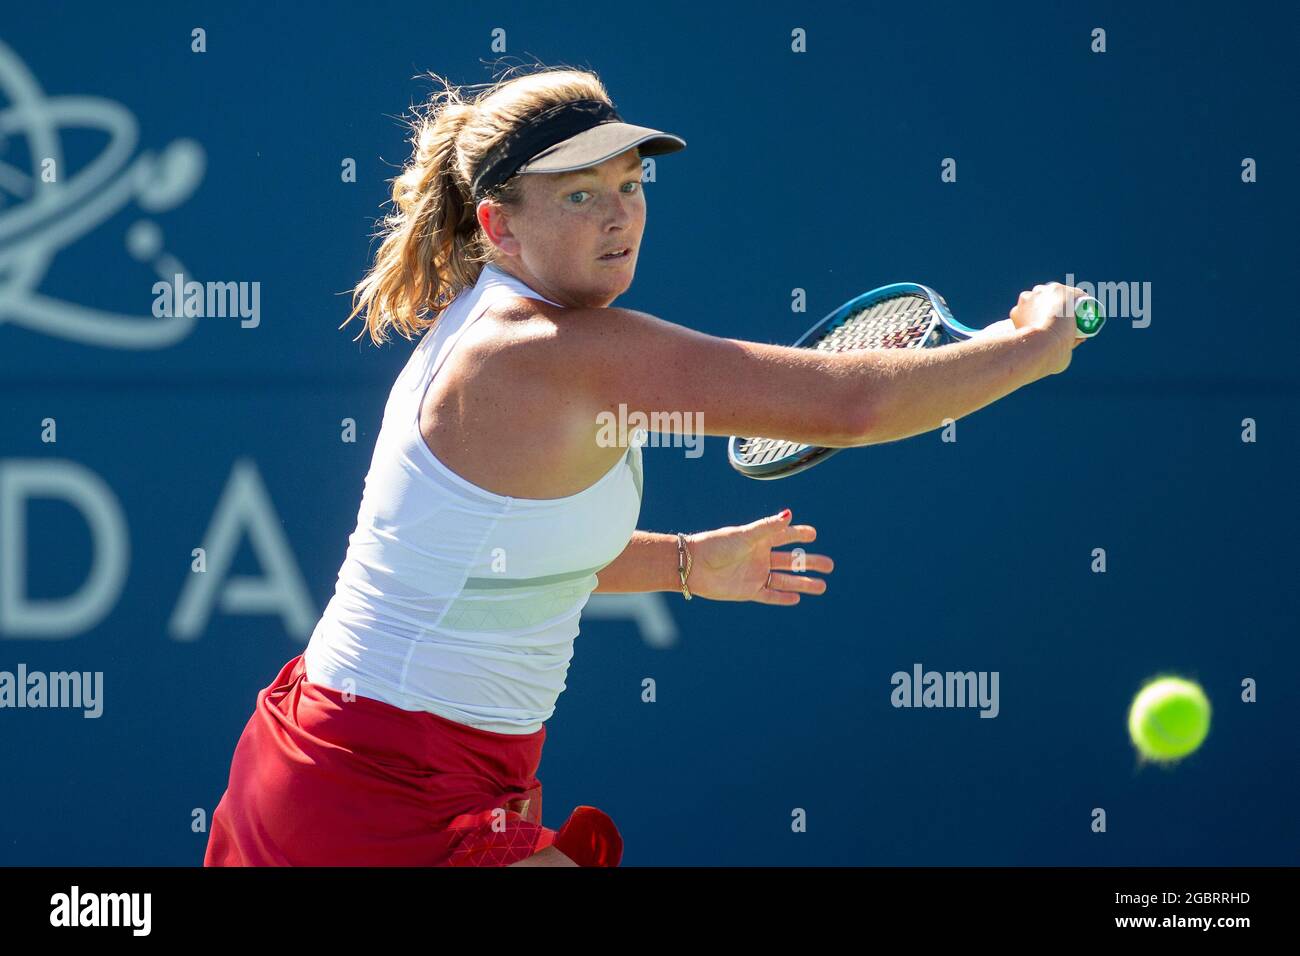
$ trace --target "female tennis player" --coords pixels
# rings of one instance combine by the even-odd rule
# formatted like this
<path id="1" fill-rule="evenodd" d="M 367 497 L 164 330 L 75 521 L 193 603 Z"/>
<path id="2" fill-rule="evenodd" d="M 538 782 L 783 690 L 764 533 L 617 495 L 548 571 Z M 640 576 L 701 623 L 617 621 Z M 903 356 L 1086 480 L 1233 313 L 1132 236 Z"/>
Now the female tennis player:
<path id="1" fill-rule="evenodd" d="M 598 439 L 602 412 L 697 412 L 708 435 L 757 434 L 835 447 L 871 444 L 928 431 L 1069 365 L 1075 335 L 1065 287 L 1053 284 L 1023 294 L 1000 334 L 931 351 L 831 353 L 714 337 L 648 314 L 611 306 L 633 281 L 646 218 L 641 159 L 683 149 L 679 136 L 623 122 L 600 80 L 589 72 L 542 67 L 470 96 L 446 83 L 415 122 L 414 157 L 396 181 L 375 264 L 354 290 L 352 311 L 378 345 L 393 331 L 418 342 L 388 397 L 357 519 L 333 595 L 306 648 L 261 692 L 235 751 L 227 789 L 213 815 L 205 865 L 618 865 L 623 842 L 611 819 L 595 807 L 578 806 L 558 830 L 542 826 L 539 768 L 546 727 L 564 685 L 582 610 L 592 592 L 678 591 L 685 597 L 791 606 L 825 591 L 830 557 L 778 549 L 816 539 L 814 526 L 792 524 L 790 509 L 741 525 L 685 535 L 636 531 L 643 487 L 641 443 L 616 448 Z M 701 256 L 698 267 L 728 281 L 728 266 Z"/>

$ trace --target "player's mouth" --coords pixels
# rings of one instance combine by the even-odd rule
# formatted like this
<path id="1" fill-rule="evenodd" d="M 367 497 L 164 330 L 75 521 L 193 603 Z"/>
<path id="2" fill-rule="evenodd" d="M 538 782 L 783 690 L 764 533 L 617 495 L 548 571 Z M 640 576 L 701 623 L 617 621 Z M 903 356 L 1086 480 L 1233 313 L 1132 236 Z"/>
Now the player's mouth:
<path id="1" fill-rule="evenodd" d="M 599 257 L 600 261 L 612 262 L 625 260 L 630 257 L 631 247 L 624 247 L 618 250 L 615 250 Z"/>

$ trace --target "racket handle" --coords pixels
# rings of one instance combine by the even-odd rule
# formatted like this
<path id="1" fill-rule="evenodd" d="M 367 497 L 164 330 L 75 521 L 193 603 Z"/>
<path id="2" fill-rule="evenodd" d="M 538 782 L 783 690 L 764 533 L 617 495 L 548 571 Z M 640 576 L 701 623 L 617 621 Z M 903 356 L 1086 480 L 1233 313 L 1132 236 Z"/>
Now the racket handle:
<path id="1" fill-rule="evenodd" d="M 1096 335 L 1104 325 L 1106 317 L 1099 301 L 1091 296 L 1084 296 L 1076 300 L 1074 312 L 1076 321 L 1076 338 L 1090 338 Z"/>
<path id="2" fill-rule="evenodd" d="M 1090 296 L 1083 296 L 1075 302 L 1076 338 L 1090 338 L 1096 335 L 1104 325 L 1106 317 L 1098 300 Z M 972 338 L 976 338 L 1015 331 L 1017 327 L 1009 317 L 993 323 L 978 331 Z"/>

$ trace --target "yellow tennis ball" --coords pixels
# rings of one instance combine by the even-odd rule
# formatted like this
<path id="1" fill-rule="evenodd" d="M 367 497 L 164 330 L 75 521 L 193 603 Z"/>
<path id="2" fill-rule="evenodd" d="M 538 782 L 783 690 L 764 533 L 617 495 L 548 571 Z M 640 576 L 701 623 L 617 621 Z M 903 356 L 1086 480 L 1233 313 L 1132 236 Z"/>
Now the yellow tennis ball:
<path id="1" fill-rule="evenodd" d="M 1211 712 L 1210 704 L 1202 688 L 1193 681 L 1175 677 L 1163 677 L 1148 683 L 1136 696 L 1129 711 L 1128 726 L 1132 742 L 1142 756 L 1150 761 L 1166 763 L 1177 761 L 1195 751 L 1208 734 Z"/>

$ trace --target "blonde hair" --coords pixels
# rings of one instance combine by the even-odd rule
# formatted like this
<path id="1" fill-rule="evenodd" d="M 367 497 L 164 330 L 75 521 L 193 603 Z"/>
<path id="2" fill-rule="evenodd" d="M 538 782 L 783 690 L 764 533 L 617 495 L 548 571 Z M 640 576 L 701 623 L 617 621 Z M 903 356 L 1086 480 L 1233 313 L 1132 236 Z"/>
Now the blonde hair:
<path id="1" fill-rule="evenodd" d="M 392 185 L 393 211 L 383 218 L 375 235 L 383 238 L 372 267 L 352 291 L 352 311 L 339 328 L 360 314 L 365 326 L 356 338 L 367 332 L 375 346 L 387 341 L 390 328 L 410 340 L 437 321 L 438 315 L 465 289 L 475 285 L 484 266 L 495 259 L 495 248 L 479 226 L 470 184 L 487 152 L 542 108 L 576 99 L 597 99 L 613 105 L 600 79 L 591 72 L 564 67 L 541 67 L 526 75 L 502 78 L 473 98 L 435 74 L 428 74 L 444 86 L 418 109 L 411 124 L 414 153 Z M 506 205 L 517 205 L 522 199 L 519 177 L 513 177 L 487 195 Z"/>

